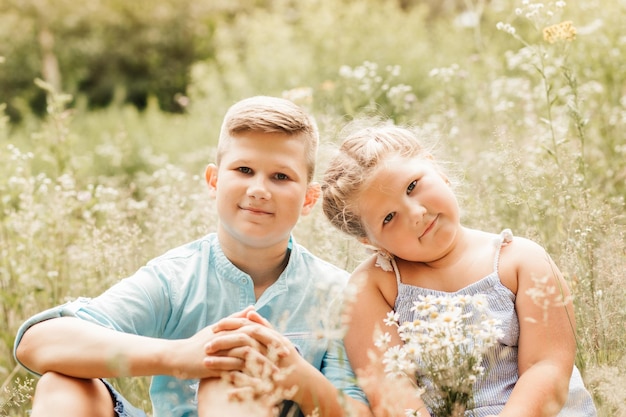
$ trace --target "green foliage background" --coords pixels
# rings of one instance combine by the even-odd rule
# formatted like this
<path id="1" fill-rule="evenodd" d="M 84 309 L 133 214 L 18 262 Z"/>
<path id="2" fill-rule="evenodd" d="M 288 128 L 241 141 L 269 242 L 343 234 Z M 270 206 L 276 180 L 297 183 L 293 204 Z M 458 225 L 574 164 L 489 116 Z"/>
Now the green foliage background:
<path id="1" fill-rule="evenodd" d="M 457 177 L 465 224 L 495 232 L 507 227 L 544 245 L 567 277 L 575 296 L 579 342 L 578 363 L 604 417 L 626 416 L 626 373 L 626 218 L 625 214 L 626 146 L 626 41 L 622 29 L 626 6 L 623 0 L 593 0 L 565 5 L 511 0 L 403 0 L 147 1 L 98 0 L 79 5 L 67 0 L 0 0 L 0 134 L 0 322 L 0 415 L 26 415 L 30 376 L 17 368 L 11 354 L 16 328 L 31 314 L 80 295 L 95 295 L 163 251 L 213 230 L 217 219 L 201 178 L 205 164 L 212 161 L 220 121 L 228 106 L 242 97 L 259 94 L 284 95 L 310 108 L 321 126 L 323 141 L 318 172 L 323 171 L 324 163 L 342 125 L 355 116 L 377 115 L 415 126 L 433 141 L 437 155 Z M 298 224 L 295 236 L 315 253 L 350 270 L 363 256 L 360 246 L 329 227 L 319 209 Z M 575 39 L 550 43 L 543 39 L 542 28 L 569 20 L 577 30 Z M 119 381 L 134 402 L 149 410 L 145 380 Z"/>

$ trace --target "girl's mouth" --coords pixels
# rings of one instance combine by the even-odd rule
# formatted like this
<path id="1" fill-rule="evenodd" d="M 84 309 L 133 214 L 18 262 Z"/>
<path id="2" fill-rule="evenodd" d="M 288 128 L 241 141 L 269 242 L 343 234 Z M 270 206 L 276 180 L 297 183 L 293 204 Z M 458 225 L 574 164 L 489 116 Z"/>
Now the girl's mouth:
<path id="1" fill-rule="evenodd" d="M 433 220 L 427 227 L 419 238 L 421 239 L 422 238 L 430 232 L 434 227 L 437 222 L 439 215 L 437 215 Z"/>

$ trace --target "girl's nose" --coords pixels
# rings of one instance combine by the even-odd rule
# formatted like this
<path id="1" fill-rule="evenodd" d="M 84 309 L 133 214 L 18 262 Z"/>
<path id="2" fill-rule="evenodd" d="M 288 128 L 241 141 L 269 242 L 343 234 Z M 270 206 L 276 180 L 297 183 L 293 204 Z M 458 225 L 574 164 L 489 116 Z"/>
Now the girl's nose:
<path id="1" fill-rule="evenodd" d="M 426 213 L 427 213 L 427 209 L 422 205 L 421 204 L 413 203 L 411 207 L 411 217 L 413 224 L 417 224 L 422 222 Z"/>
<path id="2" fill-rule="evenodd" d="M 247 190 L 247 195 L 252 198 L 259 199 L 270 199 L 271 195 L 267 187 L 264 179 L 260 177 L 254 177 Z"/>

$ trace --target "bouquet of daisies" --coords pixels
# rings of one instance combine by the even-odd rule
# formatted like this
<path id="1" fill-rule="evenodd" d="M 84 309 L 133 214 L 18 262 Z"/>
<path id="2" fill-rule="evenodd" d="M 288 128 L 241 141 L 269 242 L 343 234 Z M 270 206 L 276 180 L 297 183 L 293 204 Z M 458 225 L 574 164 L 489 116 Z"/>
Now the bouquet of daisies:
<path id="1" fill-rule="evenodd" d="M 473 389 L 476 382 L 485 372 L 483 365 L 483 359 L 490 347 L 494 346 L 502 335 L 499 321 L 486 315 L 486 298 L 482 295 L 458 295 L 454 296 L 420 296 L 412 308 L 415 319 L 411 322 L 399 323 L 398 313 L 390 312 L 385 320 L 385 324 L 396 327 L 404 344 L 396 346 L 389 346 L 390 338 L 389 332 L 378 336 L 376 343 L 379 348 L 383 349 L 383 361 L 386 373 L 415 376 L 416 387 L 420 390 L 421 397 L 435 417 L 460 417 L 473 407 Z M 407 410 L 407 416 L 419 416 L 419 410 Z"/>

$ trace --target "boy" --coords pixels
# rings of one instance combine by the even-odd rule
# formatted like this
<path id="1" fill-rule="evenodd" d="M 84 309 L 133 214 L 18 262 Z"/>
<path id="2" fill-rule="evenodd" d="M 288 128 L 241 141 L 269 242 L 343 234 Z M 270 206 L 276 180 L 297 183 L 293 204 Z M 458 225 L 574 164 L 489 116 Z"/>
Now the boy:
<path id="1" fill-rule="evenodd" d="M 175 249 L 151 261 L 135 273 L 92 300 L 83 298 L 37 314 L 22 325 L 16 337 L 15 358 L 26 368 L 42 376 L 37 385 L 31 417 L 60 415 L 87 416 L 145 416 L 133 407 L 103 379 L 121 376 L 152 376 L 150 391 L 154 416 L 271 416 L 276 402 L 271 393 L 296 390 L 279 399 L 290 398 L 307 416 L 318 409 L 320 416 L 343 416 L 345 402 L 362 416 L 370 415 L 362 393 L 352 382 L 354 377 L 339 342 L 318 337 L 310 321 L 327 307 L 319 297 L 319 284 L 346 284 L 348 274 L 312 255 L 294 241 L 290 233 L 301 215 L 308 215 L 320 195 L 319 184 L 312 182 L 319 135 L 314 121 L 299 107 L 284 99 L 261 96 L 242 100 L 229 108 L 222 125 L 217 153 L 217 165 L 208 165 L 205 175 L 211 195 L 216 198 L 219 221 L 217 232 Z M 250 370 L 250 364 L 260 364 L 285 378 L 270 378 L 274 388 L 259 391 L 259 375 Z M 337 387 L 350 396 L 343 399 Z M 232 400 L 244 396 L 246 401 Z M 273 326 L 285 332 L 282 336 Z"/>

